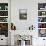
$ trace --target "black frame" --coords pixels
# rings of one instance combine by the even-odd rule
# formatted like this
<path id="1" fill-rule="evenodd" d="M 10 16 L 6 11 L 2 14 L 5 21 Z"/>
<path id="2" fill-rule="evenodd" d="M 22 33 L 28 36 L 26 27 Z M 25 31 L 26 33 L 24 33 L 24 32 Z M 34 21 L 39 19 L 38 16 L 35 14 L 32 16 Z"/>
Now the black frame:
<path id="1" fill-rule="evenodd" d="M 19 19 L 22 20 L 27 20 L 27 9 L 19 9 Z"/>

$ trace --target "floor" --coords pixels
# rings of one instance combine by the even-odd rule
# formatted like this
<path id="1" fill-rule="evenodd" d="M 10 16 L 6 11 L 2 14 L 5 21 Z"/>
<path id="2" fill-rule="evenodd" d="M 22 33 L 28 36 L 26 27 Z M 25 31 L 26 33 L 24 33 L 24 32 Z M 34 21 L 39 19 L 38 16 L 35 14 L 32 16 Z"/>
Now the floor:
<path id="1" fill-rule="evenodd" d="M 1 46 L 9 46 L 7 45 L 0 45 Z"/>

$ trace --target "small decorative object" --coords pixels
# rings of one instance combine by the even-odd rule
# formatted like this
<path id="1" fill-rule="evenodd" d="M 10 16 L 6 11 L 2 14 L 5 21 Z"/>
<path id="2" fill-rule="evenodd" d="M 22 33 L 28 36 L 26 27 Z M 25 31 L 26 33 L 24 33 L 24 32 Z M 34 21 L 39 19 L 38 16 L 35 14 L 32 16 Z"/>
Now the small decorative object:
<path id="1" fill-rule="evenodd" d="M 8 30 L 8 24 L 6 23 L 0 23 L 0 29 L 3 30 Z"/>
<path id="2" fill-rule="evenodd" d="M 16 30 L 16 25 L 15 27 L 13 23 L 11 23 L 11 30 Z"/>
<path id="3" fill-rule="evenodd" d="M 8 23 L 0 23 L 0 35 L 5 35 L 5 37 L 8 37 Z"/>
<path id="4" fill-rule="evenodd" d="M 5 10 L 8 10 L 8 6 L 5 6 Z"/>
<path id="5" fill-rule="evenodd" d="M 46 5 L 45 8 L 46 10 Z"/>
<path id="6" fill-rule="evenodd" d="M 5 17 L 3 21 L 6 22 L 7 22 L 7 19 Z"/>
<path id="7" fill-rule="evenodd" d="M 43 40 L 45 40 L 44 38 Z"/>
<path id="8" fill-rule="evenodd" d="M 38 22 L 46 22 L 46 17 L 38 17 Z"/>
<path id="9" fill-rule="evenodd" d="M 8 11 L 0 11 L 0 16 L 8 16 Z"/>
<path id="10" fill-rule="evenodd" d="M 39 36 L 42 37 L 46 37 L 46 29 L 39 29 Z"/>
<path id="11" fill-rule="evenodd" d="M 35 27 L 33 25 L 29 27 L 29 30 L 34 30 Z"/>
<path id="12" fill-rule="evenodd" d="M 41 24 L 40 22 L 38 25 L 38 28 L 46 28 L 46 24 L 44 23 Z"/>
<path id="13" fill-rule="evenodd" d="M 45 15 L 45 12 L 42 12 L 42 15 Z"/>
<path id="14" fill-rule="evenodd" d="M 45 8 L 46 4 L 46 3 L 38 3 L 38 10 L 45 10 L 46 6 Z"/>
<path id="15" fill-rule="evenodd" d="M 40 22 L 42 22 L 43 19 L 39 17 L 38 20 Z"/>
<path id="16" fill-rule="evenodd" d="M 40 8 L 40 10 L 44 10 L 44 8 Z"/>
<path id="17" fill-rule="evenodd" d="M 1 7 L 0 5 L 0 9 L 1 11 Z"/>
<path id="18" fill-rule="evenodd" d="M 7 22 L 7 19 L 9 18 L 5 17 L 0 17 L 0 22 Z"/>
<path id="19" fill-rule="evenodd" d="M 27 20 L 27 9 L 19 9 L 19 16 L 20 20 Z"/>

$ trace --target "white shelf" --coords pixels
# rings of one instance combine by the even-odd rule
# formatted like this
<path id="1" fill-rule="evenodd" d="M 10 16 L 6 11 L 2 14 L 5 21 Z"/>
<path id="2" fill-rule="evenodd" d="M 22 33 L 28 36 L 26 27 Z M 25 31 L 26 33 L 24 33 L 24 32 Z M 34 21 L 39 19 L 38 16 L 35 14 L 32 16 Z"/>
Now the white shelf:
<path id="1" fill-rule="evenodd" d="M 1 11 L 9 11 L 7 10 L 0 10 Z"/>
<path id="2" fill-rule="evenodd" d="M 46 29 L 46 28 L 37 28 L 40 29 Z"/>
<path id="3" fill-rule="evenodd" d="M 40 11 L 46 11 L 46 10 L 37 10 Z"/>
<path id="4" fill-rule="evenodd" d="M 46 22 L 37 22 L 40 23 L 46 23 Z"/>
<path id="5" fill-rule="evenodd" d="M 1 17 L 9 17 L 7 16 L 0 16 Z"/>
<path id="6" fill-rule="evenodd" d="M 43 16 L 37 16 L 40 17 L 46 17 L 46 15 L 41 15 Z"/>
<path id="7" fill-rule="evenodd" d="M 7 22 L 0 22 L 1 23 L 9 23 Z"/>

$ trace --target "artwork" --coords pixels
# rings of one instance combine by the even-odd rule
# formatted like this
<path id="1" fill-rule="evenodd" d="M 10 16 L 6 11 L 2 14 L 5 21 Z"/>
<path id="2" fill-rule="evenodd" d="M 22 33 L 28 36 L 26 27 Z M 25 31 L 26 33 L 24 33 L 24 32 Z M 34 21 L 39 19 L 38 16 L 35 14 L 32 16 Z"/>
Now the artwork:
<path id="1" fill-rule="evenodd" d="M 39 37 L 46 37 L 46 29 L 39 29 Z"/>
<path id="2" fill-rule="evenodd" d="M 27 9 L 19 9 L 19 16 L 20 20 L 27 20 Z"/>

